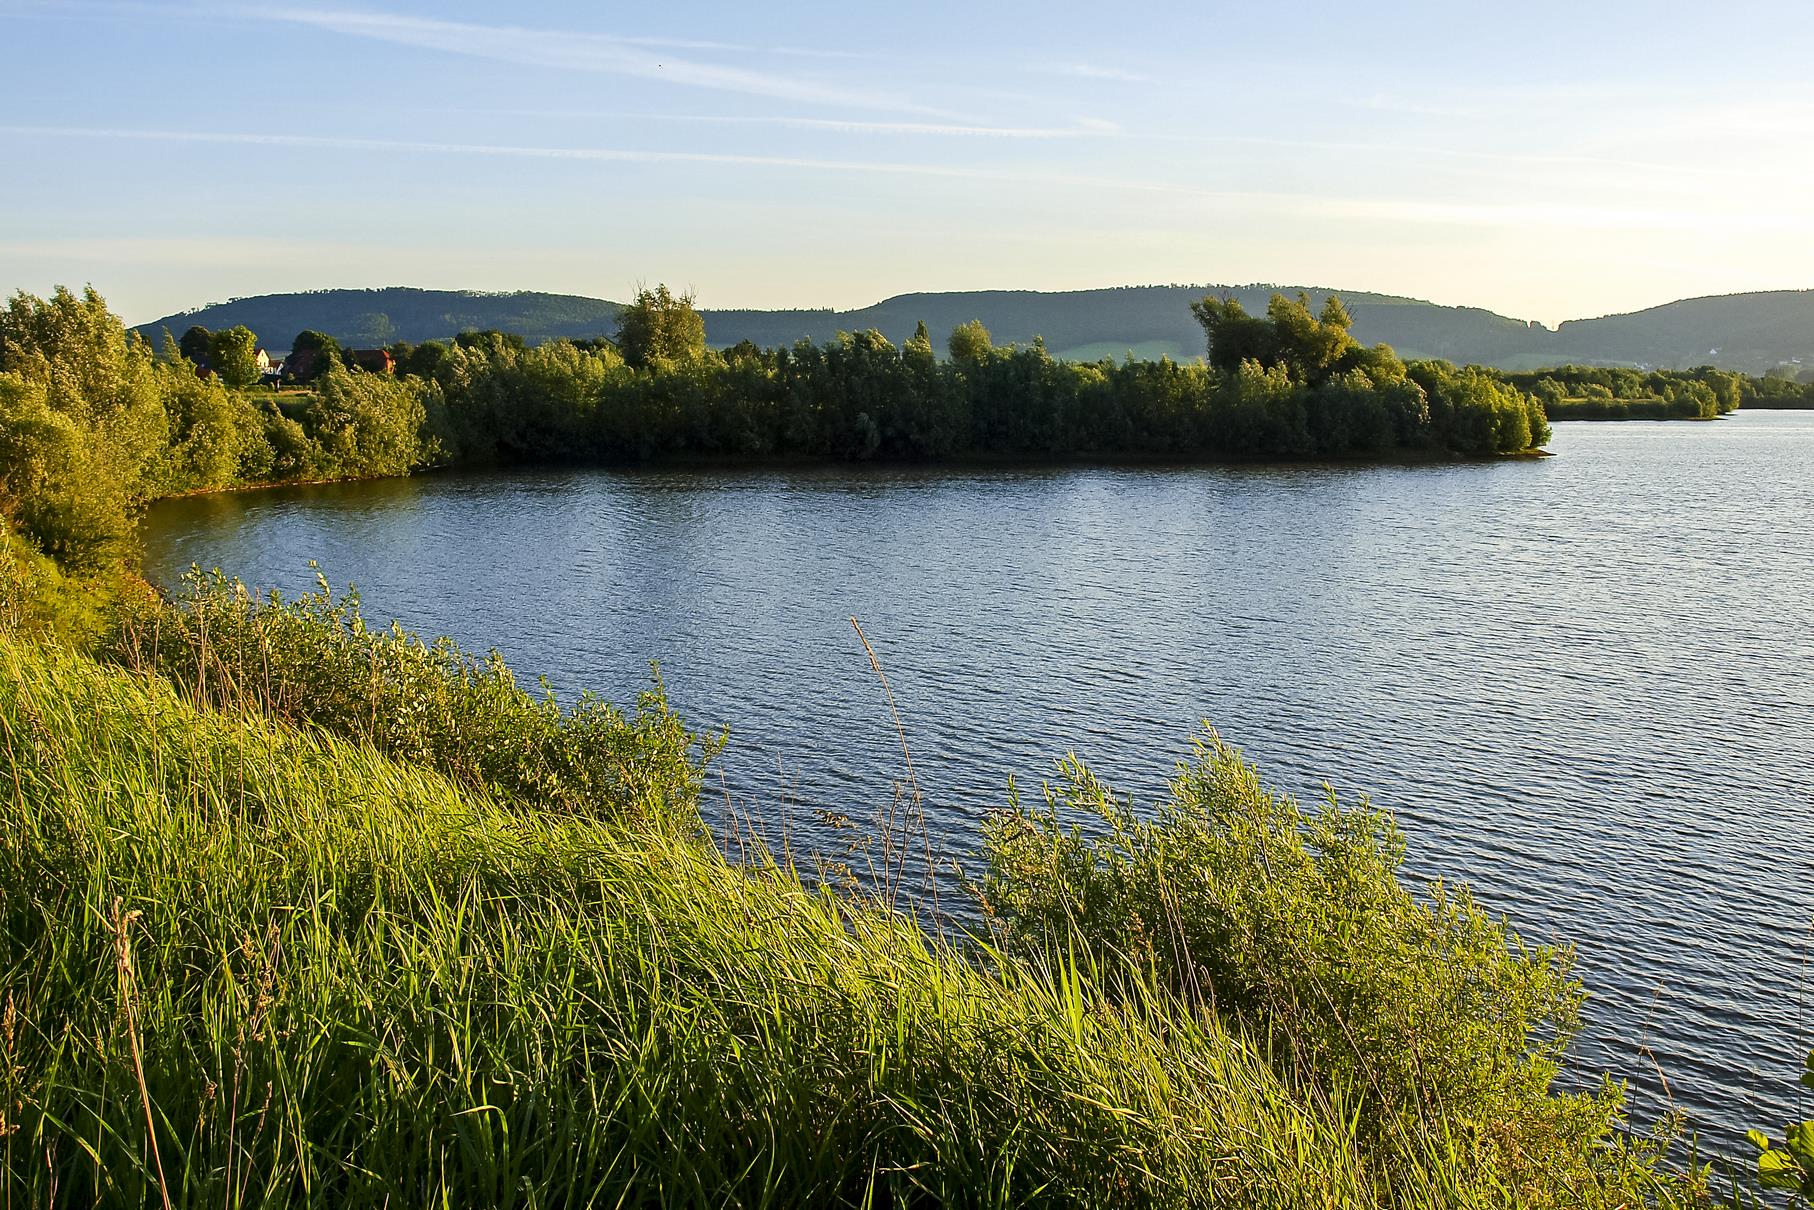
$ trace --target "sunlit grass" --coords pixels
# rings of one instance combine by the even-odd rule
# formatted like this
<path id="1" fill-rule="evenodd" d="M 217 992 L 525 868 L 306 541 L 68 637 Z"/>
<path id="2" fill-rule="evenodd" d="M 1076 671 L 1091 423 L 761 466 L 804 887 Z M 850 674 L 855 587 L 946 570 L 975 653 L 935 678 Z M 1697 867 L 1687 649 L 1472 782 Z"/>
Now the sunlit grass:
<path id="1" fill-rule="evenodd" d="M 262 712 L 197 708 L 164 680 L 0 637 L 0 1204 L 17 1205 L 961 1205 L 1486 1206 L 1504 1204 L 1509 1190 L 1469 1161 L 1471 1142 L 1436 1122 L 1386 1159 L 1356 1141 L 1362 1102 L 1333 1081 L 1285 1084 L 1265 1055 L 1204 1010 L 1074 953 L 1018 958 L 933 935 L 871 901 L 812 889 L 772 861 L 733 866 L 699 834 L 661 818 L 549 811 Z M 1635 1179 L 1520 1188 L 1522 1205 L 1631 1205 L 1668 1198 L 1668 1184 Z"/>

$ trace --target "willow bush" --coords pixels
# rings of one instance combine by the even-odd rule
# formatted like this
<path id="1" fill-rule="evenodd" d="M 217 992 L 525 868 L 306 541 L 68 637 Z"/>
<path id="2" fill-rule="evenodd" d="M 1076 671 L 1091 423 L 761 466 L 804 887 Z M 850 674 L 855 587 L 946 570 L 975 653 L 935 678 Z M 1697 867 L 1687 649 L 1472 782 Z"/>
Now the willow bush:
<path id="1" fill-rule="evenodd" d="M 1464 887 L 1431 886 L 1420 899 L 1400 882 L 1404 840 L 1389 815 L 1364 802 L 1344 808 L 1332 795 L 1314 811 L 1265 788 L 1257 771 L 1210 731 L 1174 778 L 1169 799 L 1148 819 L 1071 757 L 1039 805 L 1016 804 L 988 825 L 980 900 L 1001 946 L 1023 956 L 1082 951 L 1140 983 L 1150 980 L 1238 1029 L 1269 1056 L 1282 1081 L 1309 1094 L 1343 1088 L 1355 1097 L 1358 1144 L 1399 1158 L 1421 1146 L 1435 1123 L 1460 1153 L 1528 1200 L 1560 1182 L 1571 1188 L 1622 1187 L 1633 1168 L 1647 1169 L 1669 1136 L 1635 1145 L 1626 1137 L 1618 1088 L 1569 1095 L 1553 1088 L 1584 997 L 1567 949 L 1526 946 L 1505 922 L 1481 910 Z"/>

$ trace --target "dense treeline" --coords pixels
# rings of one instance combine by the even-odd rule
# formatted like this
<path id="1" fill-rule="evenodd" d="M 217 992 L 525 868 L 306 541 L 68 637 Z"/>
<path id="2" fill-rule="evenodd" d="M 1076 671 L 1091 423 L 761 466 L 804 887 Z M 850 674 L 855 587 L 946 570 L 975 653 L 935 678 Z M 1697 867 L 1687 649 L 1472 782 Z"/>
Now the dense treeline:
<path id="1" fill-rule="evenodd" d="M 1552 369 L 1503 375 L 1508 382 L 1540 400 L 1551 419 L 1714 419 L 1754 400 L 1758 379 L 1708 366 L 1686 371 L 1658 370 L 1570 365 Z"/>
<path id="2" fill-rule="evenodd" d="M 1775 372 L 1760 378 L 1747 378 L 1744 390 L 1744 406 L 1760 409 L 1814 409 L 1814 371 L 1802 371 L 1795 379 Z"/>
<path id="3" fill-rule="evenodd" d="M 979 322 L 959 326 L 940 359 L 924 326 L 899 349 L 876 332 L 845 333 L 829 343 L 711 351 L 690 300 L 661 289 L 646 291 L 623 312 L 617 341 L 526 343 L 495 332 L 396 348 L 398 374 L 360 372 L 358 356 L 318 332 L 298 336 L 287 370 L 309 378 L 309 391 L 262 396 L 239 388 L 256 337 L 245 329 L 185 332 L 184 345 L 220 364 L 204 375 L 174 340 L 159 355 L 121 324 L 95 292 L 15 296 L 0 317 L 0 509 L 43 550 L 70 564 L 99 561 L 129 534 L 137 508 L 152 497 L 256 483 L 402 474 L 425 465 L 571 460 L 611 463 L 682 457 L 780 457 L 921 460 L 961 457 L 1111 456 L 1301 458 L 1510 453 L 1541 444 L 1549 435 L 1542 408 L 1488 372 L 1431 362 L 1403 363 L 1385 346 L 1361 347 L 1337 300 L 1314 316 L 1304 302 L 1275 297 L 1264 317 L 1248 316 L 1238 302 L 1207 300 L 1196 309 L 1209 341 L 1210 363 L 1057 361 L 1041 343 L 996 348 Z"/>
<path id="4" fill-rule="evenodd" d="M 957 327 L 941 360 L 924 325 L 900 348 L 872 330 L 771 350 L 743 344 L 720 353 L 707 348 L 696 323 L 685 340 L 663 332 L 652 346 L 640 334 L 653 317 L 672 323 L 691 313 L 686 300 L 649 293 L 627 308 L 619 346 L 557 342 L 533 348 L 497 334 L 474 334 L 403 350 L 399 368 L 427 385 L 431 429 L 444 456 L 460 461 L 571 459 L 616 461 L 695 456 L 924 460 L 958 457 L 1100 456 L 1306 458 L 1426 454 L 1484 455 L 1524 451 L 1549 437 L 1542 409 L 1489 373 L 1431 362 L 1404 364 L 1388 348 L 1360 346 L 1338 301 L 1314 316 L 1303 302 L 1275 297 L 1265 317 L 1249 317 L 1238 303 L 1211 301 L 1200 312 L 1213 354 L 1209 365 L 1130 361 L 1077 364 L 1056 360 L 1041 343 L 997 348 L 978 322 Z"/>
<path id="5" fill-rule="evenodd" d="M 1814 408 L 1814 377 L 1806 383 L 1775 373 L 1761 377 L 1705 366 L 1687 370 L 1641 370 L 1636 368 L 1568 365 L 1544 370 L 1502 374 L 1505 381 L 1539 399 L 1550 419 L 1713 419 L 1740 408 L 1773 409 Z"/>
<path id="6" fill-rule="evenodd" d="M 161 358 L 122 325 L 92 289 L 79 296 L 61 288 L 46 300 L 19 293 L 0 314 L 0 511 L 40 548 L 68 566 L 97 567 L 131 534 L 139 507 L 150 498 L 250 483 L 400 474 L 426 462 L 424 385 L 377 375 L 354 375 L 336 362 L 328 366 L 312 392 L 277 405 L 229 387 L 223 374 L 200 375 L 174 346 Z"/>

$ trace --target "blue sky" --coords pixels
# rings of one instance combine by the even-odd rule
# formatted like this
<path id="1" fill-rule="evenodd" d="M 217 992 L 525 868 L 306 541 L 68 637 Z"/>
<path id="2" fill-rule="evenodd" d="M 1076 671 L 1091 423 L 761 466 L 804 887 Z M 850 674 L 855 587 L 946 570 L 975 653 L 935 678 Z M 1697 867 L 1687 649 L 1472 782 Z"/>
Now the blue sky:
<path id="1" fill-rule="evenodd" d="M 708 306 L 858 306 L 907 290 L 1086 287 L 1149 282 L 1274 282 L 1391 291 L 1552 322 L 1714 292 L 1814 287 L 1814 6 L 1782 3 L 1250 3 L 864 5 L 860 3 L 408 4 L 404 0 L 264 6 L 0 0 L 0 289 L 94 283 L 131 322 L 232 296 L 339 285 L 546 290 L 622 298 L 643 281 L 691 287 Z"/>

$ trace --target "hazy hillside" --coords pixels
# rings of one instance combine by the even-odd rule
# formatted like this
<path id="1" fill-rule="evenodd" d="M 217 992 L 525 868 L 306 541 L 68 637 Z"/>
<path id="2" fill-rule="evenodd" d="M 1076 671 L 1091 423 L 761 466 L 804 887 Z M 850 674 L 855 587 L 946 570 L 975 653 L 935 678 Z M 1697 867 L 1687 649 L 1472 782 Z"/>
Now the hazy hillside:
<path id="1" fill-rule="evenodd" d="M 1814 290 L 1764 292 L 1688 299 L 1634 313 L 1562 323 L 1555 336 L 1556 346 L 1572 355 L 1679 366 L 1710 363 L 1760 372 L 1795 358 L 1814 366 Z"/>
<path id="2" fill-rule="evenodd" d="M 155 342 L 167 326 L 176 337 L 193 324 L 215 329 L 242 324 L 252 329 L 266 346 L 287 351 L 297 332 L 312 329 L 332 335 L 344 344 L 361 346 L 443 339 L 467 329 L 498 329 L 519 333 L 534 344 L 551 339 L 596 336 L 614 331 L 619 304 L 587 297 L 532 292 L 492 293 L 391 287 L 380 289 L 345 289 L 258 296 L 214 304 L 142 325 L 137 329 Z"/>
<path id="3" fill-rule="evenodd" d="M 1556 331 L 1477 308 L 1445 307 L 1410 298 L 1339 290 L 1355 319 L 1355 334 L 1366 343 L 1387 342 L 1404 355 L 1524 368 L 1574 361 L 1685 367 L 1710 363 L 1757 373 L 1796 359 L 1814 365 L 1814 291 L 1779 291 L 1685 300 L 1635 313 L 1567 322 Z M 899 344 L 924 320 L 939 344 L 952 327 L 981 318 L 999 343 L 1043 340 L 1059 356 L 1086 359 L 1122 356 L 1191 358 L 1200 355 L 1202 338 L 1188 305 L 1205 294 L 1230 295 L 1257 313 L 1276 289 L 1295 294 L 1301 287 L 1174 285 L 1064 292 L 988 291 L 904 294 L 858 310 L 705 311 L 708 340 L 723 347 L 747 339 L 766 347 L 806 338 L 823 342 L 842 330 L 877 329 Z M 619 304 L 586 297 L 528 292 L 494 294 L 395 287 L 381 290 L 337 290 L 236 299 L 145 324 L 139 329 L 155 341 L 166 326 L 176 335 L 196 322 L 212 329 L 244 323 L 269 347 L 287 349 L 296 332 L 313 327 L 354 346 L 444 338 L 468 328 L 495 328 L 519 333 L 531 341 L 610 334 Z M 1304 288 L 1319 306 L 1327 288 Z"/>

